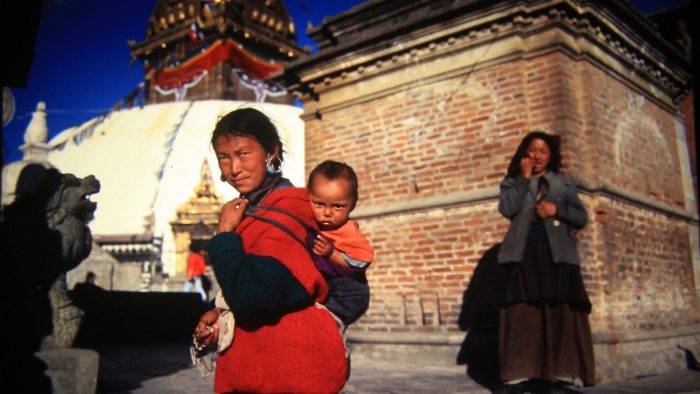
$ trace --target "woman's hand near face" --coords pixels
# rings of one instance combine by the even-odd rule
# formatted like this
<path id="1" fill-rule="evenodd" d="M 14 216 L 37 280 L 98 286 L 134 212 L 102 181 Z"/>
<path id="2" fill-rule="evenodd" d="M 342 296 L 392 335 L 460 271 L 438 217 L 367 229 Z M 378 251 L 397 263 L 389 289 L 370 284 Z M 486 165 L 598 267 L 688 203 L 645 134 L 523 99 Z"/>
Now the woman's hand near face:
<path id="1" fill-rule="evenodd" d="M 210 345 L 218 340 L 218 324 L 217 324 L 220 313 L 217 309 L 213 309 L 204 313 L 201 317 L 195 329 L 195 337 L 197 341 L 204 346 Z"/>
<path id="2" fill-rule="evenodd" d="M 557 211 L 557 207 L 555 203 L 548 201 L 543 201 L 536 206 L 536 212 L 539 217 L 543 218 L 552 217 L 556 215 Z"/>
<path id="3" fill-rule="evenodd" d="M 217 233 L 231 231 L 235 229 L 242 220 L 245 209 L 247 207 L 248 201 L 244 199 L 235 198 L 223 205 L 219 215 L 219 222 L 216 231 Z"/>
<path id="4" fill-rule="evenodd" d="M 522 175 L 526 178 L 530 178 L 531 177 L 534 165 L 534 161 L 528 156 L 526 155 L 521 159 L 520 163 L 520 167 Z"/>

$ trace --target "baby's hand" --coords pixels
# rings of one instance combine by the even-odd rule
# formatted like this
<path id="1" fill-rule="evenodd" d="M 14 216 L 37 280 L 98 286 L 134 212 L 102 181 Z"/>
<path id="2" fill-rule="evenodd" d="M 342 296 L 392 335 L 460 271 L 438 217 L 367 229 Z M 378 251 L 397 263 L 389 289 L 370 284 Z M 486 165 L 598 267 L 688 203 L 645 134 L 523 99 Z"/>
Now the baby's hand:
<path id="1" fill-rule="evenodd" d="M 333 243 L 329 240 L 319 234 L 314 240 L 313 252 L 318 256 L 326 258 L 330 258 L 333 253 L 334 249 Z"/>

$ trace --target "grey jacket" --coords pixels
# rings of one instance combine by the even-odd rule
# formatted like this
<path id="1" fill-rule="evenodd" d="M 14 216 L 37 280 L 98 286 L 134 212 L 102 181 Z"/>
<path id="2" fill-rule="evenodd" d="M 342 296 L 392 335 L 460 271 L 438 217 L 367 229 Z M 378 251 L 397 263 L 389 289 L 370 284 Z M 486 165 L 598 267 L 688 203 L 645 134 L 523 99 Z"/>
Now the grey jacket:
<path id="1" fill-rule="evenodd" d="M 549 186 L 545 201 L 555 202 L 557 209 L 556 215 L 545 219 L 544 223 L 554 262 L 581 265 L 573 230 L 582 229 L 587 223 L 588 218 L 586 210 L 578 196 L 576 184 L 573 179 L 559 174 L 549 172 L 543 175 Z M 533 176 L 529 179 L 519 174 L 516 178 L 506 177 L 501 183 L 498 209 L 500 213 L 511 221 L 510 225 L 498 253 L 498 263 L 522 262 L 530 224 L 535 214 L 537 187 L 537 177 Z"/>

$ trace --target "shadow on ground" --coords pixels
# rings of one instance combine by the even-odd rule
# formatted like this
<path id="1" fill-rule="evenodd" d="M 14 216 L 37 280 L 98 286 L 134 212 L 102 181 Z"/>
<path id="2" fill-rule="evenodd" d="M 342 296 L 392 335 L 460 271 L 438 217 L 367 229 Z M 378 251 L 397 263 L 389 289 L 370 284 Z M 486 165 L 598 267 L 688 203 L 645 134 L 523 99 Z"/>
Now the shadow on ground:
<path id="1" fill-rule="evenodd" d="M 74 303 L 86 313 L 76 340 L 75 347 L 97 350 L 100 355 L 100 363 L 98 381 L 98 392 L 105 393 L 127 392 L 141 387 L 141 383 L 147 380 L 171 374 L 192 367 L 188 350 L 194 327 L 202 314 L 208 307 L 196 293 L 148 293 L 113 291 L 106 291 L 95 285 L 77 286 L 71 293 Z M 169 348 L 163 355 L 151 354 L 154 348 Z"/>
<path id="2" fill-rule="evenodd" d="M 457 357 L 457 363 L 461 365 L 467 365 L 466 374 L 480 385 L 490 389 L 495 388 L 499 383 L 498 340 L 499 311 L 504 297 L 505 272 L 498 266 L 497 257 L 500 243 L 489 249 L 482 257 L 478 263 L 468 286 L 463 295 L 463 303 L 458 322 L 461 329 L 467 332 Z"/>
<path id="3" fill-rule="evenodd" d="M 143 392 L 167 392 L 174 393 L 182 387 L 189 387 L 193 385 L 190 381 L 199 381 L 202 386 L 200 392 L 211 392 L 212 384 L 204 380 L 192 366 L 188 350 L 189 342 L 150 342 L 141 344 L 132 343 L 96 345 L 96 349 L 100 354 L 100 361 L 97 393 L 104 394 L 109 394 Z"/>

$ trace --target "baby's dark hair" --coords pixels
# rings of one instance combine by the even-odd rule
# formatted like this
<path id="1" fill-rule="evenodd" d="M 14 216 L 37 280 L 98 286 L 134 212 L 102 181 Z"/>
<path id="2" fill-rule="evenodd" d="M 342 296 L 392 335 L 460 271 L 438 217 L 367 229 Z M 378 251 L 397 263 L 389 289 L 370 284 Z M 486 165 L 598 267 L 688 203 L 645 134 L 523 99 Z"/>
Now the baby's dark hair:
<path id="1" fill-rule="evenodd" d="M 349 181 L 351 186 L 351 193 L 353 201 L 351 209 L 354 209 L 358 199 L 358 178 L 352 167 L 344 163 L 331 160 L 326 160 L 314 168 L 310 173 L 307 184 L 307 189 L 311 189 L 313 182 L 317 176 L 321 176 L 330 181 L 337 179 L 345 179 Z"/>

